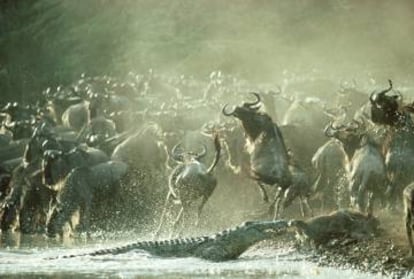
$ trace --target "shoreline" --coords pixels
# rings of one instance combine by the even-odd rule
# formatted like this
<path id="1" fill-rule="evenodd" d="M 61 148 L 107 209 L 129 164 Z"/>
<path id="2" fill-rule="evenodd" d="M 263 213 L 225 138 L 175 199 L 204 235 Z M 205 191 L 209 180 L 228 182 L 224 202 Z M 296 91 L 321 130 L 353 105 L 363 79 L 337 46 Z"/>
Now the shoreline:
<path id="1" fill-rule="evenodd" d="M 318 247 L 311 245 L 301 244 L 296 240 L 294 232 L 286 234 L 283 238 L 283 241 L 277 241 L 274 247 L 284 247 L 288 246 L 295 247 L 298 253 L 305 255 L 307 260 L 324 267 L 352 269 L 359 271 L 386 276 L 390 278 L 410 278 L 414 276 L 414 257 L 408 257 L 409 247 L 406 237 L 405 226 L 402 218 L 397 218 L 404 215 L 381 213 L 378 218 L 380 221 L 380 232 L 376 235 L 366 239 L 358 240 L 347 237 L 333 238 L 325 244 Z"/>

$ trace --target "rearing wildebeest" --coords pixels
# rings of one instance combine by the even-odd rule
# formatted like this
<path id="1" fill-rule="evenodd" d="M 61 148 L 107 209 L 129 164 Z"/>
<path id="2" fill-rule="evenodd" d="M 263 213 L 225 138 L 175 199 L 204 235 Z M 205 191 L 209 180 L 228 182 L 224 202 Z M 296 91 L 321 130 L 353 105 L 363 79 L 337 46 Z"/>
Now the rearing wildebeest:
<path id="1" fill-rule="evenodd" d="M 257 182 L 263 196 L 263 200 L 267 202 L 269 198 L 263 185 L 276 185 L 280 188 L 271 204 L 271 208 L 275 207 L 275 218 L 277 217 L 281 198 L 287 189 L 291 185 L 292 177 L 289 168 L 289 156 L 281 133 L 278 126 L 274 123 L 269 115 L 258 111 L 260 107 L 261 99 L 259 93 L 252 93 L 256 98 L 255 102 L 244 102 L 242 106 L 237 106 L 231 111 L 227 111 L 227 105 L 224 106 L 222 111 L 225 116 L 234 116 L 240 120 L 245 132 L 246 143 L 247 151 L 250 156 L 250 176 Z"/>

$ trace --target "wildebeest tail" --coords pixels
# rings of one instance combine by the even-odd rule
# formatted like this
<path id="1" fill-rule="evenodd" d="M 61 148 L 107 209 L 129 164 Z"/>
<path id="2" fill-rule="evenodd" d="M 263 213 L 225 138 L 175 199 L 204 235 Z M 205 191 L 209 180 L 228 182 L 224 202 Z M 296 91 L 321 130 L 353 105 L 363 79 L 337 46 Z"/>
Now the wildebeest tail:
<path id="1" fill-rule="evenodd" d="M 215 149 L 216 151 L 214 160 L 208 169 L 207 172 L 210 173 L 213 171 L 219 160 L 221 152 L 221 147 L 219 137 L 217 132 L 215 132 L 214 135 L 214 141 Z"/>

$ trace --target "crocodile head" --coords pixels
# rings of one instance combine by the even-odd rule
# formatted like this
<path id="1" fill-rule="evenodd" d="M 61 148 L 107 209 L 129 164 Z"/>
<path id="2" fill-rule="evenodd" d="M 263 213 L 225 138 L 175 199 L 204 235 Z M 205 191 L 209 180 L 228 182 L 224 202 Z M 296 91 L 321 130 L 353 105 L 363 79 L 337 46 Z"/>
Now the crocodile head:
<path id="1" fill-rule="evenodd" d="M 274 236 L 279 235 L 285 229 L 289 226 L 288 221 L 284 220 L 276 220 L 272 221 L 247 221 L 237 228 L 236 230 L 252 233 L 259 235 L 266 238 L 270 238 Z"/>
<path id="2" fill-rule="evenodd" d="M 211 237 L 209 242 L 205 242 L 204 245 L 199 245 L 197 246 L 199 257 L 210 260 L 217 261 L 230 260 L 235 259 L 248 249 L 253 245 L 261 241 L 269 239 L 281 234 L 284 229 L 288 227 L 288 222 L 283 220 L 278 220 L 274 221 L 248 221 L 230 230 L 226 230 Z"/>

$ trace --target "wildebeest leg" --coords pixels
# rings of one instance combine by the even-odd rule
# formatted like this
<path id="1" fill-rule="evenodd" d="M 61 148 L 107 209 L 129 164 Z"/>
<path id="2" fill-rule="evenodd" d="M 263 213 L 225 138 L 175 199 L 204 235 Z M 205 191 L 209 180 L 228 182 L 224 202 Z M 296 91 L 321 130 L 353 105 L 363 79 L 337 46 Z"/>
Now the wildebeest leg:
<path id="1" fill-rule="evenodd" d="M 274 201 L 274 213 L 273 220 L 277 220 L 277 219 L 279 216 L 280 205 L 281 203 L 282 197 L 284 197 L 285 191 L 280 188 L 277 192 Z"/>
<path id="2" fill-rule="evenodd" d="M 308 199 L 308 197 L 304 197 L 303 200 L 304 203 L 310 213 L 311 218 L 312 217 L 314 216 L 313 211 L 313 210 L 309 204 Z"/>
<path id="3" fill-rule="evenodd" d="M 390 180 L 385 194 L 386 198 L 387 207 L 390 211 L 394 212 L 397 212 L 399 198 L 398 195 L 398 188 L 393 180 L 393 178 L 391 178 L 391 182 Z"/>
<path id="4" fill-rule="evenodd" d="M 27 234 L 31 234 L 35 233 L 36 221 L 37 221 L 36 210 L 32 207 L 25 205 L 20 211 L 19 217 L 20 223 L 20 231 L 23 233 Z"/>
<path id="5" fill-rule="evenodd" d="M 269 216 L 274 215 L 275 211 L 275 206 L 278 194 L 279 194 L 280 189 L 277 189 L 276 192 L 275 197 L 272 201 L 268 209 L 268 214 Z"/>
<path id="6" fill-rule="evenodd" d="M 48 203 L 46 195 L 49 194 L 40 186 L 32 185 L 32 187 L 28 190 L 24 196 L 24 200 L 22 203 L 22 207 L 20 211 L 20 228 L 21 232 L 26 233 L 33 233 L 37 232 L 44 233 L 46 230 L 47 215 L 48 207 Z"/>
<path id="7" fill-rule="evenodd" d="M 298 191 L 297 185 L 291 185 L 291 187 L 287 188 L 281 195 L 280 197 L 281 201 L 281 208 L 284 210 L 291 205 L 294 200 L 296 197 L 300 197 L 300 195 Z M 300 207 L 302 215 L 304 216 L 304 212 L 302 204 L 302 201 L 300 201 Z"/>
<path id="8" fill-rule="evenodd" d="M 414 254 L 414 246 L 412 236 L 412 215 L 410 211 L 408 210 L 406 210 L 406 214 L 405 218 L 406 228 L 407 237 L 410 247 L 410 256 L 413 256 Z"/>
<path id="9" fill-rule="evenodd" d="M 259 182 L 258 181 L 258 186 L 262 196 L 263 201 L 267 203 L 268 201 L 269 203 L 269 199 L 266 191 L 264 187 L 264 184 L 263 184 Z"/>
<path id="10" fill-rule="evenodd" d="M 371 216 L 372 216 L 373 212 L 374 194 L 372 191 L 371 191 L 369 191 L 368 196 L 367 206 L 366 210 L 368 215 Z"/>
<path id="11" fill-rule="evenodd" d="M 199 224 L 202 211 L 203 208 L 208 199 L 208 197 L 204 196 L 203 196 L 202 200 L 198 208 L 196 219 L 195 225 L 197 228 Z"/>
<path id="12" fill-rule="evenodd" d="M 305 213 L 304 209 L 303 200 L 301 196 L 299 194 L 299 204 L 302 217 L 305 217 Z"/>
<path id="13" fill-rule="evenodd" d="M 351 179 L 350 182 L 349 187 L 350 197 L 350 201 L 351 207 L 355 208 L 357 203 L 356 198 L 356 193 L 358 188 L 356 187 L 356 183 L 355 179 Z"/>
<path id="14" fill-rule="evenodd" d="M 170 238 L 171 238 L 175 235 L 174 234 L 177 230 L 177 228 L 180 222 L 183 218 L 182 219 L 184 212 L 184 206 L 182 206 L 177 216 L 175 221 L 174 221 L 172 230 L 170 234 Z"/>
<path id="15" fill-rule="evenodd" d="M 18 227 L 20 223 L 19 217 L 21 205 L 24 199 L 24 194 L 23 187 L 19 186 L 21 187 L 16 187 L 12 189 L 10 193 L 0 205 L 1 207 L 1 211 L 0 230 L 3 231 L 12 230 L 12 231 Z"/>
<path id="16" fill-rule="evenodd" d="M 48 234 L 53 237 L 57 234 L 58 234 L 62 237 L 64 236 L 64 232 L 63 230 L 66 223 L 69 223 L 71 228 L 74 229 L 72 219 L 77 211 L 79 211 L 79 205 L 73 201 L 68 201 L 70 202 L 65 202 L 62 204 L 60 210 L 59 208 L 55 208 L 49 221 L 48 228 Z"/>
<path id="17" fill-rule="evenodd" d="M 317 197 L 319 198 L 320 202 L 320 207 L 322 211 L 324 211 L 325 205 L 325 196 L 324 192 L 327 184 L 327 180 L 325 175 L 322 175 L 322 173 L 319 173 L 314 182 L 311 188 L 313 193 L 317 193 Z"/>
<path id="18" fill-rule="evenodd" d="M 7 203 L 3 206 L 2 212 L 3 210 L 0 222 L 0 230 L 4 232 L 10 230 L 14 230 L 19 224 L 18 211 L 17 204 Z"/>
<path id="19" fill-rule="evenodd" d="M 86 233 L 89 237 L 90 222 L 90 218 L 91 206 L 90 206 L 92 201 L 89 201 L 89 204 L 85 204 L 82 206 L 81 207 L 80 211 L 79 230 L 77 230 L 81 233 Z"/>
<path id="20" fill-rule="evenodd" d="M 167 211 L 167 210 L 169 203 L 170 199 L 172 195 L 171 191 L 169 191 L 167 195 L 166 199 L 163 206 L 163 210 L 160 218 L 160 222 L 158 227 L 154 235 L 154 238 L 157 238 L 159 235 L 161 231 L 164 221 Z"/>
<path id="21" fill-rule="evenodd" d="M 357 198 L 357 209 L 362 212 L 366 212 L 366 211 L 370 205 L 369 206 L 370 195 L 369 197 L 368 186 L 368 179 L 369 179 L 367 175 L 364 175 L 364 176 L 358 189 Z M 368 203 L 367 201 L 368 199 Z"/>

